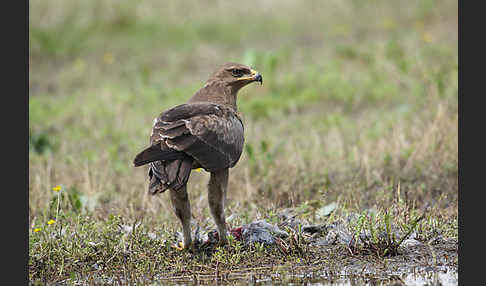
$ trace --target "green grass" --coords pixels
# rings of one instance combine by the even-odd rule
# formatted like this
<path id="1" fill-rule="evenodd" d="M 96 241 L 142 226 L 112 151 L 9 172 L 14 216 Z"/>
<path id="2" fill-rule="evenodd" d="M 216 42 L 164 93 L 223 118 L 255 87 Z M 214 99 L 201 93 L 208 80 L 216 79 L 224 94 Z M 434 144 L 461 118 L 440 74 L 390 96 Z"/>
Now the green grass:
<path id="1" fill-rule="evenodd" d="M 193 254 L 185 251 L 178 251 L 172 246 L 175 244 L 174 233 L 178 228 L 168 221 L 155 225 L 153 217 L 141 217 L 133 221 L 127 221 L 123 216 L 111 214 L 106 217 L 94 219 L 85 209 L 77 206 L 76 190 L 69 189 L 52 195 L 53 199 L 59 197 L 61 202 L 58 209 L 56 200 L 52 200 L 51 216 L 58 218 L 54 224 L 48 225 L 42 221 L 33 221 L 40 231 L 30 233 L 29 245 L 30 249 L 29 265 L 31 281 L 46 283 L 59 282 L 66 279 L 80 279 L 84 281 L 99 281 L 104 278 L 129 282 L 148 283 L 153 280 L 173 282 L 179 279 L 204 279 L 205 275 L 226 275 L 259 271 L 261 275 L 267 275 L 287 265 L 306 267 L 305 274 L 316 266 L 320 266 L 319 270 L 337 271 L 350 259 L 357 257 L 362 261 L 376 263 L 375 258 L 391 257 L 403 255 L 397 251 L 401 243 L 414 231 L 417 238 L 427 244 L 438 235 L 434 232 L 440 231 L 445 237 L 457 239 L 457 221 L 453 222 L 432 212 L 420 215 L 420 210 L 412 209 L 403 201 L 394 202 L 389 208 L 354 215 L 358 218 L 349 224 L 349 230 L 355 232 L 355 242 L 364 229 L 371 234 L 362 244 L 351 243 L 348 250 L 354 253 L 350 256 L 346 247 L 338 245 L 325 248 L 312 246 L 313 237 L 303 233 L 301 228 L 286 228 L 289 237 L 280 241 L 279 246 L 269 246 L 258 243 L 247 245 L 231 237 L 227 246 L 201 250 Z M 314 223 L 337 224 L 353 213 L 341 206 L 325 218 L 316 216 L 316 203 L 300 205 L 297 210 L 300 217 Z M 271 210 L 260 208 L 255 212 L 260 213 L 261 218 L 276 224 L 282 222 L 275 215 L 279 209 Z M 240 214 L 230 223 L 236 227 L 245 221 L 244 215 Z M 401 229 L 402 237 L 395 237 L 395 229 Z M 281 279 L 293 274 L 289 271 L 283 271 Z M 420 256 L 425 257 L 431 255 L 425 252 Z M 335 255 L 330 257 L 329 250 Z"/>
<path id="2" fill-rule="evenodd" d="M 75 2 L 30 1 L 29 50 L 29 276 L 32 282 L 49 283 L 79 273 L 91 273 L 93 263 L 103 268 L 94 272 L 113 276 L 134 275 L 140 279 L 143 275 L 178 276 L 184 265 L 198 266 L 208 262 L 238 272 L 232 261 L 247 261 L 244 267 L 251 268 L 253 264 L 288 263 L 303 259 L 295 248 L 289 257 L 276 250 L 242 252 L 238 245 L 214 252 L 210 257 L 191 256 L 174 252 L 172 232 L 180 229 L 166 194 L 151 198 L 147 193 L 146 169 L 132 167 L 132 159 L 147 143 L 153 118 L 165 109 L 184 102 L 199 89 L 216 66 L 229 60 L 249 64 L 263 74 L 264 84 L 245 87 L 239 94 L 238 105 L 245 123 L 245 148 L 241 159 L 230 175 L 227 215 L 238 214 L 233 226 L 264 218 L 277 221 L 274 214 L 285 208 L 301 209 L 305 218 L 318 223 L 315 213 L 318 208 L 337 201 L 339 210 L 332 215 L 337 222 L 350 213 L 363 214 L 363 230 L 386 229 L 385 214 L 393 214 L 393 223 L 405 231 L 418 216 L 426 215 L 415 227 L 420 238 L 427 241 L 438 233 L 457 241 L 458 152 L 458 94 L 457 3 L 453 1 L 371 1 L 307 2 L 303 3 L 249 1 L 237 6 L 217 2 L 165 1 L 120 2 L 108 0 Z M 212 227 L 206 199 L 207 172 L 192 173 L 189 183 L 189 195 L 195 222 Z M 129 236 L 119 233 L 117 223 L 140 223 L 139 229 Z M 369 249 L 385 249 L 378 237 L 373 237 Z M 347 249 L 335 257 L 345 264 Z M 163 239 L 150 240 L 147 232 L 154 232 Z M 62 184 L 61 198 L 51 189 Z M 294 245 L 315 253 L 306 243 Z M 377 217 L 370 217 L 369 210 L 378 210 Z M 56 224 L 46 225 L 47 221 L 57 218 Z M 89 241 L 102 244 L 95 246 L 85 245 Z M 168 264 L 180 265 L 169 271 Z M 355 249 L 361 255 L 367 249 Z"/>

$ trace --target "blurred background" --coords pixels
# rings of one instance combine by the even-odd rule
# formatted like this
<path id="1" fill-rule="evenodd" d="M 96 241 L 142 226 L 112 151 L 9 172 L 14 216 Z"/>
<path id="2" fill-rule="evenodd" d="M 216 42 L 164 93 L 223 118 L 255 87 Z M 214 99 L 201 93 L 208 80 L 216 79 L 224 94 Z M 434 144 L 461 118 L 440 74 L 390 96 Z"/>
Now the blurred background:
<path id="1" fill-rule="evenodd" d="M 341 208 L 358 210 L 385 207 L 393 202 L 397 195 L 419 208 L 432 206 L 446 215 L 457 216 L 458 168 L 458 12 L 457 1 L 416 0 L 408 1 L 372 0 L 293 1 L 287 0 L 209 1 L 29 0 L 29 219 L 50 217 L 54 197 L 52 187 L 61 186 L 70 200 L 63 200 L 65 213 L 88 213 L 98 219 L 114 213 L 130 218 L 149 217 L 155 222 L 175 221 L 167 194 L 152 197 L 147 194 L 147 169 L 132 167 L 133 157 L 148 144 L 152 120 L 163 110 L 186 101 L 202 86 L 209 75 L 218 65 L 230 61 L 248 64 L 263 74 L 264 84 L 245 87 L 239 94 L 238 104 L 245 123 L 245 150 L 237 166 L 230 171 L 228 215 L 236 211 L 254 219 L 261 210 L 303 206 L 310 207 L 337 201 Z M 191 173 L 189 192 L 194 216 L 202 219 L 208 217 L 206 190 L 208 174 L 203 171 Z"/>

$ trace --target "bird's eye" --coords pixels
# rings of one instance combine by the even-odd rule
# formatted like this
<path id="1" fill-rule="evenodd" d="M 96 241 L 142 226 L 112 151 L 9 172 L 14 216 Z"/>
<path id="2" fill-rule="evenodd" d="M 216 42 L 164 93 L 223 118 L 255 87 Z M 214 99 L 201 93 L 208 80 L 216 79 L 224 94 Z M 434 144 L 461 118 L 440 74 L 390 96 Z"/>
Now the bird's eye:
<path id="1" fill-rule="evenodd" d="M 236 77 L 241 77 L 242 75 L 242 71 L 238 69 L 232 69 L 231 71 L 233 76 Z"/>

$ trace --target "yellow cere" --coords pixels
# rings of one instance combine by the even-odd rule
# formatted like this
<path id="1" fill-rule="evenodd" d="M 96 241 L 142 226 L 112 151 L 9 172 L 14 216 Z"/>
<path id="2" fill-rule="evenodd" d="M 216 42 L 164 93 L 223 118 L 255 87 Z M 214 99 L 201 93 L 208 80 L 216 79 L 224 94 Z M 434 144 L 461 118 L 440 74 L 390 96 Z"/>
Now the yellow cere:
<path id="1" fill-rule="evenodd" d="M 197 172 L 201 172 L 201 168 L 198 168 L 194 170 Z"/>
<path id="2" fill-rule="evenodd" d="M 52 190 L 57 192 L 61 190 L 61 186 L 55 186 L 57 187 L 53 187 Z"/>
<path id="3" fill-rule="evenodd" d="M 55 220 L 52 220 L 52 219 L 48 221 L 47 224 L 50 225 L 55 223 Z"/>
<path id="4" fill-rule="evenodd" d="M 257 70 L 251 69 L 250 70 L 251 75 L 249 76 L 243 76 L 238 78 L 238 80 L 246 80 L 253 79 L 253 77 L 259 72 L 255 71 Z"/>

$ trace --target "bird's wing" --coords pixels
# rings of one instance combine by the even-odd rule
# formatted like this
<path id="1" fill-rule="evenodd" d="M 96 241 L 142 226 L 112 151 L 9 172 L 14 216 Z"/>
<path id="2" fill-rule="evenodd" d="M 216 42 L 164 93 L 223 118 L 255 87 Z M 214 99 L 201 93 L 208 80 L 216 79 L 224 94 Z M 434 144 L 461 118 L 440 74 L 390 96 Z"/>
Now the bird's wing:
<path id="1" fill-rule="evenodd" d="M 244 129 L 241 120 L 236 112 L 232 109 L 226 106 L 212 103 L 189 103 L 177 106 L 161 114 L 154 122 L 151 138 L 151 143 L 156 144 L 159 142 L 173 150 L 184 152 L 192 157 L 204 168 L 209 171 L 232 167 L 236 164 L 240 157 L 242 152 L 244 140 Z"/>

